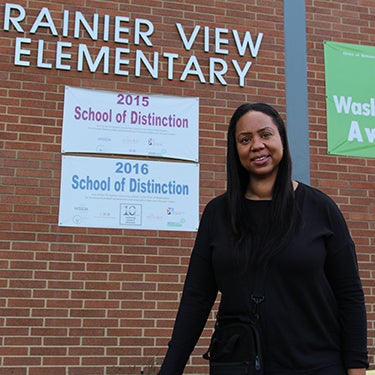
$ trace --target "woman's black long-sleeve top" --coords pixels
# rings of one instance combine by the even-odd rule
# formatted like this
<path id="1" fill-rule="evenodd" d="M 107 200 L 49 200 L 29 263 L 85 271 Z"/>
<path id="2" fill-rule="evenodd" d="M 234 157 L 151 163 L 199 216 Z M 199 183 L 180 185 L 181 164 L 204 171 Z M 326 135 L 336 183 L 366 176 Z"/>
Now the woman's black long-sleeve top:
<path id="1" fill-rule="evenodd" d="M 364 296 L 359 275 L 355 247 L 342 214 L 333 200 L 318 190 L 299 182 L 295 195 L 296 202 L 300 215 L 296 229 L 286 248 L 272 258 L 268 266 L 264 289 L 265 299 L 261 306 L 260 318 L 265 374 L 319 374 L 319 369 L 332 367 L 357 368 L 367 367 L 367 328 Z M 203 213 L 189 265 L 181 301 L 168 351 L 160 370 L 159 375 L 181 375 L 189 357 L 201 334 L 218 293 L 222 296 L 218 312 L 225 315 L 243 315 L 249 312 L 252 277 L 251 272 L 244 273 L 239 270 L 238 262 L 234 261 L 234 253 L 228 225 L 225 196 L 221 195 L 209 202 Z M 261 218 L 271 201 L 248 201 L 249 218 L 256 219 L 257 215 Z"/>

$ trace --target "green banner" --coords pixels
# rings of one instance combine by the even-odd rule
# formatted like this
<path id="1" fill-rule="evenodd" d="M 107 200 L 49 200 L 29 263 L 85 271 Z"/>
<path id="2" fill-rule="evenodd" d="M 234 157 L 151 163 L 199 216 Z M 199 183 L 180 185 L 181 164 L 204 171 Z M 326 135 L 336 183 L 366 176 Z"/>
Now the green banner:
<path id="1" fill-rule="evenodd" d="M 375 158 L 375 47 L 331 42 L 325 41 L 324 46 L 326 90 L 328 153 L 338 155 Z"/>

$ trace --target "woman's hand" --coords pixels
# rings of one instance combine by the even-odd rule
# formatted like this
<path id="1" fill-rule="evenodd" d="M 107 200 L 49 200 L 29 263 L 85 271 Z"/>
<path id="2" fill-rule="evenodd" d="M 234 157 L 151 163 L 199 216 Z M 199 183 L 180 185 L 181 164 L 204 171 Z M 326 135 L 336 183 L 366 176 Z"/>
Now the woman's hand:
<path id="1" fill-rule="evenodd" d="M 357 368 L 359 369 L 348 369 L 348 375 L 366 375 L 366 369 L 362 368 Z"/>

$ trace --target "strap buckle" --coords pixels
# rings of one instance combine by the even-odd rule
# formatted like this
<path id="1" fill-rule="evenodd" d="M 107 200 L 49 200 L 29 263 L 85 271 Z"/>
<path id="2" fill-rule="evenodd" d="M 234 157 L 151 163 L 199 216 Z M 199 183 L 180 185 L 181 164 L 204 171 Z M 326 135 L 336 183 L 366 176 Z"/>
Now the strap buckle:
<path id="1" fill-rule="evenodd" d="M 259 319 L 259 312 L 260 304 L 264 301 L 265 297 L 264 296 L 260 296 L 252 294 L 251 297 L 252 301 L 254 302 L 253 313 L 254 317 L 257 319 Z"/>

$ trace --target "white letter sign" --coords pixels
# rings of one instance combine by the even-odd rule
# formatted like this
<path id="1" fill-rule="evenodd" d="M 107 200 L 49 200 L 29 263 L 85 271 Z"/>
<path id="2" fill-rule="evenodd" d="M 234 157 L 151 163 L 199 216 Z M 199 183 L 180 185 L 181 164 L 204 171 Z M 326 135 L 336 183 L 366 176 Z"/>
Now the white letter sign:
<path id="1" fill-rule="evenodd" d="M 62 143 L 62 152 L 104 153 L 152 156 L 181 159 L 198 162 L 199 136 L 199 99 L 171 96 L 127 93 L 118 93 L 69 87 L 66 87 L 65 92 Z"/>
<path id="2" fill-rule="evenodd" d="M 62 155 L 62 164 L 59 221 L 59 226 L 141 229 L 164 230 L 197 231 L 199 216 L 199 164 L 182 162 L 165 162 L 145 160 L 116 159 L 110 158 L 71 156 Z"/>

